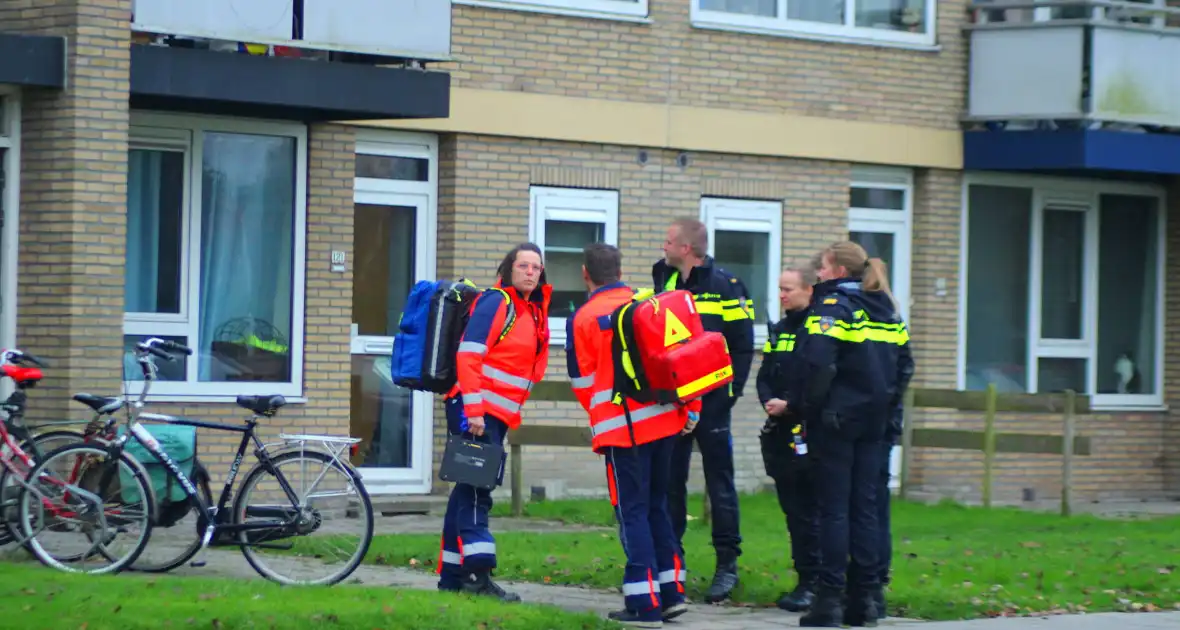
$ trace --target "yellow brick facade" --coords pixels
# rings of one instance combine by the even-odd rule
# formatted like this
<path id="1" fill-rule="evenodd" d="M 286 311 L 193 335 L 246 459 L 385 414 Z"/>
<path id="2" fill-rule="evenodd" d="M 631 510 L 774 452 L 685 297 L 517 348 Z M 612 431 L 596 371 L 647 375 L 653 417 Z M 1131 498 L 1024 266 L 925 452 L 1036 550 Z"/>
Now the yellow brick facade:
<path id="1" fill-rule="evenodd" d="M 850 181 L 859 164 L 913 164 L 911 319 L 918 370 L 915 386 L 954 389 L 958 381 L 963 173 L 937 160 L 897 159 L 858 145 L 854 130 L 817 160 L 766 147 L 751 137 L 732 138 L 733 153 L 684 150 L 669 132 L 663 145 L 649 146 L 624 138 L 573 143 L 563 128 L 579 122 L 556 119 L 548 136 L 449 130 L 443 121 L 375 126 L 438 131 L 437 277 L 466 276 L 487 284 L 505 251 L 528 237 L 531 185 L 618 190 L 620 239 L 626 282 L 645 287 L 669 221 L 699 215 L 702 195 L 782 202 L 782 263 L 799 263 L 825 244 L 847 236 Z M 459 5 L 453 6 L 453 62 L 430 65 L 451 73 L 456 90 L 582 98 L 582 107 L 622 112 L 666 108 L 670 126 L 675 107 L 709 110 L 717 121 L 741 112 L 836 121 L 847 130 L 868 123 L 886 125 L 906 156 L 939 153 L 913 149 L 939 131 L 949 138 L 960 126 L 967 79 L 966 0 L 938 2 L 938 50 L 917 50 L 706 30 L 691 26 L 687 0 L 651 0 L 648 24 Z M 80 417 L 79 407 L 66 402 L 72 392 L 117 393 L 120 387 L 130 68 L 130 0 L 0 0 L 0 30 L 67 36 L 69 82 L 65 91 L 24 90 L 18 338 L 21 346 L 54 361 L 53 376 L 35 394 L 34 415 L 42 418 Z M 329 269 L 332 251 L 353 259 L 353 180 L 358 129 L 341 124 L 317 124 L 308 128 L 304 386 L 307 402 L 290 405 L 262 431 L 266 439 L 283 430 L 340 433 L 349 431 L 353 274 Z M 1171 414 L 1144 412 L 1095 414 L 1081 420 L 1078 431 L 1093 438 L 1097 453 L 1076 465 L 1078 497 L 1147 496 L 1180 491 L 1180 426 Z M 545 486 L 550 495 L 603 494 L 601 463 L 589 450 L 526 447 L 524 487 Z M 914 457 L 914 480 L 920 487 L 953 496 L 977 497 L 981 457 L 963 452 L 922 449 Z M 1000 456 L 995 497 L 1017 500 L 1026 487 L 1047 498 L 1058 494 L 1060 457 Z M 738 486 L 750 491 L 766 483 L 756 439 L 763 418 L 757 404 L 752 375 L 744 398 L 733 411 Z M 587 421 L 574 405 L 535 402 L 526 407 L 525 422 L 577 425 Z M 157 411 L 233 421 L 244 415 L 234 404 L 220 403 L 156 404 Z M 202 433 L 202 453 L 216 473 L 225 470 L 238 436 Z M 978 416 L 928 412 L 917 417 L 918 426 L 981 427 Z M 1054 419 L 1001 417 L 1000 430 L 1059 432 Z M 440 405 L 435 404 L 433 492 L 448 490 L 435 476 L 446 430 Z M 1168 258 L 1168 307 L 1180 300 L 1180 263 Z M 565 352 L 551 348 L 549 378 L 565 380 Z M 1167 361 L 1168 404 L 1175 404 L 1172 383 L 1180 381 L 1180 361 Z M 1168 247 L 1180 248 L 1180 226 L 1169 222 Z M 1180 329 L 1169 319 L 1166 352 Z M 692 484 L 700 489 L 699 465 Z"/>

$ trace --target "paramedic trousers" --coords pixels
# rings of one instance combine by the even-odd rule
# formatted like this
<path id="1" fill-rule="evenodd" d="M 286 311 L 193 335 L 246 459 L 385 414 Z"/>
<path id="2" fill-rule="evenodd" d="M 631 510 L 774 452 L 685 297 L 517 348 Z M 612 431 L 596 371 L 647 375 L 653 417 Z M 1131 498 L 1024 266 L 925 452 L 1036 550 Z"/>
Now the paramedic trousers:
<path id="1" fill-rule="evenodd" d="M 740 553 L 740 539 L 738 498 L 735 487 L 733 448 L 731 430 L 731 409 L 733 401 L 729 396 L 727 389 L 719 389 L 705 395 L 699 422 L 694 431 L 686 436 L 676 436 L 672 454 L 671 481 L 668 494 L 668 504 L 675 533 L 683 556 L 683 538 L 687 523 L 687 486 L 694 440 L 701 454 L 706 487 L 712 509 L 712 541 L 719 563 L 735 562 Z"/>
<path id="2" fill-rule="evenodd" d="M 619 525 L 619 535 L 626 557 L 623 586 L 624 603 L 627 610 L 652 617 L 652 621 L 661 619 L 661 609 L 684 601 L 684 585 L 686 571 L 667 509 L 666 501 L 669 478 L 671 455 L 675 437 L 668 437 L 633 448 L 608 447 L 605 451 L 606 474 L 610 499 Z"/>
<path id="3" fill-rule="evenodd" d="M 893 449 L 896 444 L 896 437 L 890 435 L 882 445 L 882 451 L 877 490 L 877 508 L 879 539 L 877 565 L 874 569 L 881 585 L 889 585 L 892 557 L 891 504 L 891 493 L 889 488 L 890 474 L 890 457 Z M 859 576 L 861 569 L 855 562 L 855 557 L 849 565 L 848 574 L 849 585 L 861 581 Z"/>
<path id="4" fill-rule="evenodd" d="M 444 519 L 440 559 L 438 566 L 439 579 L 438 588 L 445 590 L 458 590 L 466 574 L 487 572 L 496 567 L 496 551 L 494 538 L 489 530 L 489 513 L 493 503 L 490 490 L 479 488 L 466 484 L 457 483 L 452 490 Z M 462 434 L 461 427 L 464 417 L 461 398 L 452 398 L 445 401 L 448 432 L 454 435 Z M 480 440 L 502 446 L 507 430 L 507 424 L 492 416 L 485 415 L 485 433 Z"/>
<path id="5" fill-rule="evenodd" d="M 871 592 L 880 586 L 880 577 L 878 572 L 881 542 L 878 499 L 881 489 L 882 457 L 885 453 L 884 418 L 869 417 L 865 418 L 841 418 L 839 428 L 832 428 L 818 421 L 808 430 L 810 452 L 814 469 L 820 524 L 820 544 L 821 564 L 818 579 L 820 588 L 833 591 Z M 851 564 L 857 568 L 853 573 L 854 584 L 845 582 Z"/>

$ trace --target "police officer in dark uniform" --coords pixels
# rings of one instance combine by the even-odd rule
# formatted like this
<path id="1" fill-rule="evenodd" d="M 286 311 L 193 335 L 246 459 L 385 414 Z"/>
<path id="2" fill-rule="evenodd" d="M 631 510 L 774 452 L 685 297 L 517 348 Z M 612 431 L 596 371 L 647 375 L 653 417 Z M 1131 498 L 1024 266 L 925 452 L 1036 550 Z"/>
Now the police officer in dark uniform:
<path id="1" fill-rule="evenodd" d="M 727 342 L 734 370 L 734 377 L 731 387 L 712 391 L 703 398 L 699 424 L 691 434 L 677 438 L 673 452 L 668 504 L 675 532 L 683 550 L 683 537 L 687 522 L 687 486 L 694 438 L 701 453 L 706 486 L 712 509 L 712 540 L 716 554 L 717 568 L 706 597 L 709 603 L 725 601 L 738 583 L 737 558 L 741 554 L 738 498 L 735 485 L 731 422 L 731 407 L 741 395 L 749 374 L 753 356 L 753 304 L 742 281 L 716 266 L 708 254 L 708 233 L 705 225 L 696 219 L 679 219 L 670 226 L 664 246 L 665 258 L 653 266 L 653 279 L 657 291 L 684 289 L 692 293 L 705 330 L 723 333 Z"/>
<path id="2" fill-rule="evenodd" d="M 806 335 L 805 324 L 810 310 L 814 272 L 810 269 L 787 269 L 779 276 L 780 300 L 786 315 L 778 322 L 768 326 L 768 337 L 756 382 L 759 399 L 769 416 L 759 436 L 766 473 L 774 480 L 779 503 L 785 515 L 791 543 L 791 556 L 799 580 L 793 591 L 783 594 L 776 603 L 779 608 L 793 612 L 807 611 L 813 601 L 820 561 L 818 512 L 807 447 L 807 437 L 800 412 L 803 388 L 806 381 L 806 366 L 798 340 Z"/>
<path id="3" fill-rule="evenodd" d="M 847 241 L 834 244 L 821 253 L 819 275 L 802 349 L 809 366 L 803 404 L 810 455 L 813 459 L 820 519 L 821 562 L 817 598 L 799 625 L 807 627 L 873 626 L 886 613 L 877 606 L 884 600 L 880 574 L 882 533 L 879 515 L 882 470 L 888 467 L 886 435 L 913 370 L 908 333 L 889 288 L 886 266 L 880 259 L 869 259 L 862 246 Z"/>

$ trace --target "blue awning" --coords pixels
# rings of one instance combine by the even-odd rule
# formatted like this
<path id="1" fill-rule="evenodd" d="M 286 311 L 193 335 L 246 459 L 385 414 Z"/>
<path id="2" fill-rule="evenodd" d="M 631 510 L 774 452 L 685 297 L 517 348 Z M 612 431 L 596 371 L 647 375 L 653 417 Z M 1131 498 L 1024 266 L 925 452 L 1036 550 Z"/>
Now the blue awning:
<path id="1" fill-rule="evenodd" d="M 1039 131 L 966 131 L 963 138 L 964 170 L 1030 171 L 1113 171 L 1175 175 L 1180 175 L 1180 135 L 1102 130 L 1075 130 Z"/>

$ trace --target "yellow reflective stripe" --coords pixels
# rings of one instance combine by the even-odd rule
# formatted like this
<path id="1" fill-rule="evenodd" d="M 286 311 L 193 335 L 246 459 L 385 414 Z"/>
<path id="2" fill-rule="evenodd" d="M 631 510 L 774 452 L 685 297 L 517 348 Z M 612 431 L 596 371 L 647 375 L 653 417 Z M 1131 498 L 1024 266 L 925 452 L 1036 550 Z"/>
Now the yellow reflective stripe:
<path id="1" fill-rule="evenodd" d="M 695 300 L 696 308 L 701 315 L 710 315 L 723 316 L 724 312 L 719 302 Z"/>
<path id="2" fill-rule="evenodd" d="M 862 322 L 850 323 L 835 319 L 832 326 L 825 331 L 821 330 L 819 325 L 820 317 L 813 316 L 808 318 L 806 327 L 809 334 L 827 336 L 852 343 L 875 342 L 903 345 L 909 341 L 908 332 L 903 324 L 889 324 L 874 322 Z"/>
<path id="3" fill-rule="evenodd" d="M 675 270 L 670 276 L 666 282 L 664 288 L 665 291 L 670 291 L 675 290 L 678 278 L 679 272 Z"/>
<path id="4" fill-rule="evenodd" d="M 772 347 L 770 341 L 767 341 L 764 345 L 763 349 L 763 353 L 768 353 L 772 352 Z M 781 346 L 781 341 L 780 344 Z"/>
<path id="5" fill-rule="evenodd" d="M 678 388 L 677 389 L 677 394 L 682 400 L 691 396 L 703 389 L 727 378 L 732 377 L 733 373 L 733 369 L 732 365 L 728 365 L 723 368 Z"/>
<path id="6" fill-rule="evenodd" d="M 736 321 L 748 319 L 752 319 L 750 312 L 740 307 L 722 309 L 720 313 L 724 322 Z"/>

